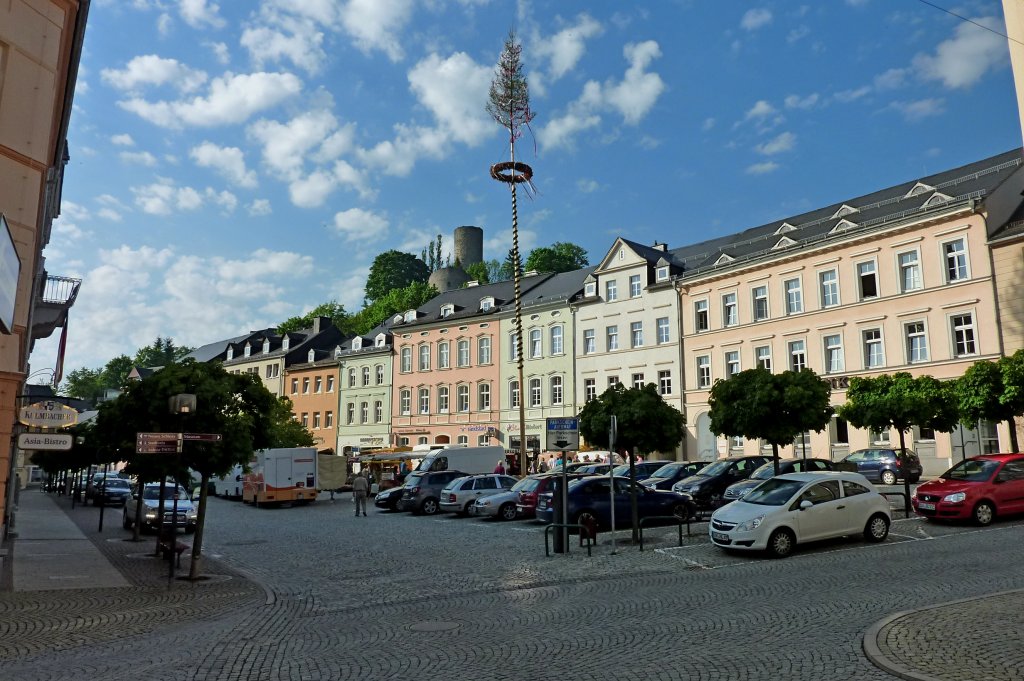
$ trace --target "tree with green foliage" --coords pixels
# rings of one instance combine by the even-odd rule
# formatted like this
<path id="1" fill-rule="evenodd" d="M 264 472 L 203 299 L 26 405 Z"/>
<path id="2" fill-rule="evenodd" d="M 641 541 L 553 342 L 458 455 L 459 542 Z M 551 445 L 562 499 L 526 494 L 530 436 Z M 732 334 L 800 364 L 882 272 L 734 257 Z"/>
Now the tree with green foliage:
<path id="1" fill-rule="evenodd" d="M 685 416 L 674 407 L 664 401 L 655 384 L 649 383 L 641 387 L 625 388 L 621 383 L 610 387 L 597 398 L 586 403 L 579 414 L 579 434 L 589 444 L 611 449 L 610 434 L 611 415 L 616 417 L 617 433 L 615 443 L 616 449 L 629 451 L 630 477 L 635 477 L 635 461 L 637 453 L 674 452 L 682 440 L 685 424 Z M 631 496 L 631 514 L 634 542 L 638 532 L 638 516 L 636 496 L 634 492 Z"/>
<path id="2" fill-rule="evenodd" d="M 198 527 L 193 542 L 190 578 L 196 579 L 201 553 L 209 479 L 213 476 L 227 474 L 235 464 L 248 464 L 255 450 L 269 447 L 275 443 L 275 423 L 282 413 L 279 399 L 268 391 L 258 376 L 246 373 L 238 374 L 228 373 L 219 363 L 198 363 L 192 360 L 172 364 L 144 379 L 130 384 L 119 398 L 100 411 L 96 421 L 109 448 L 129 453 L 129 472 L 139 473 L 144 481 L 155 473 L 160 474 L 169 466 L 179 477 L 182 469 L 191 468 L 201 475 Z M 181 457 L 134 453 L 136 432 L 184 432 L 219 433 L 223 439 L 218 442 L 184 442 Z M 195 411 L 187 414 L 172 414 L 168 406 L 171 397 L 182 393 L 196 395 Z"/>
<path id="3" fill-rule="evenodd" d="M 476 281 L 481 285 L 492 283 L 486 262 L 478 262 L 467 266 L 464 269 L 471 279 Z"/>
<path id="4" fill-rule="evenodd" d="M 514 249 L 510 249 L 504 261 L 501 265 L 499 271 L 498 281 L 505 281 L 514 279 L 516 275 L 516 268 L 518 263 L 518 271 L 521 275 L 523 271 L 523 265 L 521 257 L 517 259 Z"/>
<path id="5" fill-rule="evenodd" d="M 393 315 L 418 308 L 439 294 L 435 287 L 423 282 L 412 282 L 403 288 L 393 289 L 380 298 L 369 304 L 352 318 L 352 332 L 362 335 L 367 333 Z"/>
<path id="6" fill-rule="evenodd" d="M 347 333 L 352 333 L 353 317 L 346 312 L 343 305 L 332 299 L 331 301 L 319 305 L 304 315 L 291 317 L 277 325 L 276 329 L 279 334 L 287 333 L 312 328 L 314 319 L 320 317 L 330 317 L 334 326 Z"/>
<path id="7" fill-rule="evenodd" d="M 450 254 L 446 258 L 443 254 L 443 249 L 442 244 L 443 236 L 438 234 L 435 241 L 431 242 L 421 251 L 421 259 L 426 265 L 429 273 L 452 265 Z"/>
<path id="8" fill-rule="evenodd" d="M 411 254 L 392 249 L 379 254 L 375 257 L 365 284 L 364 294 L 366 303 L 371 304 L 379 300 L 395 289 L 401 289 L 418 282 L 426 283 L 430 273 L 426 263 L 422 260 Z"/>
<path id="9" fill-rule="evenodd" d="M 956 393 L 961 419 L 974 428 L 979 420 L 1002 421 L 1008 423 L 1011 451 L 1018 452 L 1019 448 L 1015 418 L 1024 414 L 1024 350 L 1018 350 L 1013 355 L 1001 358 L 996 361 L 978 360 L 956 382 Z"/>
<path id="10" fill-rule="evenodd" d="M 907 372 L 898 372 L 892 375 L 884 374 L 873 377 L 852 377 L 847 392 L 847 402 L 838 408 L 839 416 L 855 427 L 868 429 L 874 432 L 883 432 L 892 428 L 898 430 L 900 445 L 900 464 L 905 471 L 907 466 L 905 434 L 913 427 L 926 428 L 941 432 L 949 432 L 955 427 L 960 417 L 955 382 L 943 382 L 931 376 L 925 375 L 915 377 Z M 909 514 L 910 482 L 908 476 L 904 475 L 905 505 Z"/>
<path id="11" fill-rule="evenodd" d="M 557 242 L 548 247 L 538 247 L 532 250 L 525 263 L 526 271 L 534 270 L 538 272 L 552 272 L 556 273 L 574 271 L 589 265 L 588 255 L 586 250 L 575 244 L 568 242 Z"/>
<path id="12" fill-rule="evenodd" d="M 712 387 L 709 397 L 710 430 L 717 435 L 736 436 L 768 442 L 772 446 L 775 475 L 779 473 L 779 447 L 791 444 L 799 434 L 809 431 L 821 432 L 829 422 L 834 411 L 830 404 L 830 387 L 813 370 L 789 371 L 774 374 L 761 367 L 740 372 L 726 380 L 719 380 Z"/>
<path id="13" fill-rule="evenodd" d="M 286 397 L 281 397 L 276 400 L 270 415 L 271 425 L 270 448 L 311 447 L 316 446 L 313 434 L 295 417 L 291 400 Z"/>
<path id="14" fill-rule="evenodd" d="M 176 346 L 172 337 L 165 338 L 158 336 L 152 344 L 139 349 L 132 360 L 135 367 L 161 367 L 183 359 L 194 349 L 186 346 Z"/>
<path id="15" fill-rule="evenodd" d="M 84 400 L 94 403 L 99 402 L 104 396 L 107 390 L 122 390 L 127 381 L 127 377 L 133 365 L 133 360 L 126 355 L 119 355 L 108 362 L 106 366 L 100 369 L 79 368 L 71 371 L 60 387 L 59 394 Z"/>

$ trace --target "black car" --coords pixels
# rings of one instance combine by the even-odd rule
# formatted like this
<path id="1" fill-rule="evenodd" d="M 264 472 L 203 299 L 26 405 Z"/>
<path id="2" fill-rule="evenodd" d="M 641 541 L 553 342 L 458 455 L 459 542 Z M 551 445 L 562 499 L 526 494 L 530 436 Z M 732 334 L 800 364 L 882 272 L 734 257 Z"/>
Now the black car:
<path id="1" fill-rule="evenodd" d="M 608 476 L 590 476 L 571 481 L 568 487 L 568 517 L 570 523 L 580 524 L 595 523 L 598 528 L 609 529 L 611 524 L 612 483 Z M 636 483 L 638 518 L 673 516 L 683 522 L 692 516 L 694 510 L 688 496 L 667 491 L 647 489 Z M 629 527 L 631 522 L 631 483 L 628 478 L 616 477 L 614 481 L 615 524 L 618 528 Z M 554 522 L 553 493 L 539 495 L 536 511 L 536 518 L 544 523 Z"/>
<path id="2" fill-rule="evenodd" d="M 650 489 L 671 490 L 673 485 L 679 481 L 695 474 L 710 463 L 698 461 L 679 461 L 665 464 L 652 473 L 650 477 L 642 481 L 643 486 Z"/>
<path id="3" fill-rule="evenodd" d="M 754 471 L 748 479 L 730 485 L 723 494 L 723 502 L 726 503 L 740 499 L 748 492 L 767 480 L 775 476 L 774 462 L 770 461 Z M 779 459 L 779 474 L 799 472 L 828 471 L 835 469 L 831 461 L 817 458 L 810 458 L 806 459 Z"/>
<path id="4" fill-rule="evenodd" d="M 634 462 L 635 480 L 638 482 L 644 481 L 666 465 L 672 462 L 665 460 Z M 611 473 L 616 476 L 630 477 L 630 467 L 628 463 L 617 465 Z"/>
<path id="5" fill-rule="evenodd" d="M 709 464 L 695 474 L 672 485 L 672 491 L 690 495 L 696 507 L 701 510 L 714 510 L 723 504 L 723 496 L 726 488 L 735 483 L 746 479 L 758 468 L 771 460 L 769 456 L 757 455 L 722 459 Z"/>
<path id="6" fill-rule="evenodd" d="M 886 485 L 893 485 L 906 477 L 909 483 L 914 484 L 920 480 L 923 470 L 919 457 L 912 450 L 907 450 L 906 463 L 906 476 L 904 474 L 903 463 L 900 459 L 899 451 L 889 448 L 870 448 L 852 452 L 839 463 L 839 469 L 855 471 L 865 476 L 868 480 Z"/>
<path id="7" fill-rule="evenodd" d="M 374 501 L 374 505 L 379 508 L 393 511 L 397 509 L 397 504 L 403 493 L 403 487 L 399 486 L 380 491 L 376 495 Z"/>

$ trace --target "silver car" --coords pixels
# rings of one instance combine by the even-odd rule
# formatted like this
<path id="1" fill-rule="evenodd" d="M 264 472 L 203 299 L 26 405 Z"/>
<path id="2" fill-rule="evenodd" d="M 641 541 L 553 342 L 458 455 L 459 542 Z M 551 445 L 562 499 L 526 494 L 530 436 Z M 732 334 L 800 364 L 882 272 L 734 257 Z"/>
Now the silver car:
<path id="1" fill-rule="evenodd" d="M 174 523 L 190 534 L 195 532 L 198 525 L 197 510 L 190 500 L 184 487 L 171 484 L 165 485 L 164 514 L 163 524 L 158 519 L 160 488 L 159 483 L 148 483 L 143 486 L 142 495 L 133 495 L 134 503 L 129 503 L 124 506 L 122 524 L 125 529 L 133 529 L 137 505 L 142 504 L 142 529 L 156 531 L 161 524 L 168 526 Z M 175 491 L 177 495 L 177 517 L 175 520 Z"/>
<path id="2" fill-rule="evenodd" d="M 490 495 L 477 499 L 468 509 L 469 515 L 477 517 L 495 517 L 508 521 L 515 520 L 518 516 L 516 505 L 520 491 L 531 481 L 528 477 L 516 482 L 511 489 L 501 491 L 496 494 Z"/>
<path id="3" fill-rule="evenodd" d="M 446 512 L 469 513 L 470 508 L 478 499 L 509 490 L 516 484 L 517 478 L 501 474 L 481 474 L 467 476 L 455 479 L 444 488 L 440 495 L 440 509 Z"/>

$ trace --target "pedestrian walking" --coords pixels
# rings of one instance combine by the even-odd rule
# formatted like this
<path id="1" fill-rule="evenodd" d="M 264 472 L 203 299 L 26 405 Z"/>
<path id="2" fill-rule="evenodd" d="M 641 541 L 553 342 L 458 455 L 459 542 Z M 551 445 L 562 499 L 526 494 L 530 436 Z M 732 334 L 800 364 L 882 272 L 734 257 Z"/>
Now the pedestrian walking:
<path id="1" fill-rule="evenodd" d="M 505 474 L 506 471 L 504 463 L 502 460 L 499 460 L 493 472 L 496 474 Z"/>
<path id="2" fill-rule="evenodd" d="M 366 514 L 366 502 L 369 485 L 367 478 L 363 476 L 361 470 L 354 479 L 352 484 L 353 494 L 353 499 L 355 506 L 355 514 L 357 518 L 360 514 L 360 510 L 365 518 Z"/>
<path id="3" fill-rule="evenodd" d="M 541 458 L 539 464 L 539 473 L 546 473 L 548 470 L 548 462 L 547 458 Z"/>

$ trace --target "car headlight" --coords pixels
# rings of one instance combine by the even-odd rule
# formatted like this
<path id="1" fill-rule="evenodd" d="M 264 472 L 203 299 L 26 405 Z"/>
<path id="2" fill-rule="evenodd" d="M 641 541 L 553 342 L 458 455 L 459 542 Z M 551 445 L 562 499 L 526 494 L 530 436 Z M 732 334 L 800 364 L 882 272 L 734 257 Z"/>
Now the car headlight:
<path id="1" fill-rule="evenodd" d="M 765 518 L 765 515 L 761 515 L 740 523 L 735 527 L 736 531 L 751 531 L 758 528 Z"/>
<path id="2" fill-rule="evenodd" d="M 943 502 L 956 503 L 963 502 L 966 498 L 966 494 L 963 492 L 959 492 L 957 493 L 949 494 L 943 498 Z"/>
<path id="3" fill-rule="evenodd" d="M 144 517 L 148 520 L 155 519 L 157 515 L 155 511 L 147 511 Z"/>
<path id="4" fill-rule="evenodd" d="M 197 517 L 197 513 L 196 509 L 192 508 L 194 509 L 189 509 L 186 513 L 187 517 L 191 518 L 195 518 Z"/>

